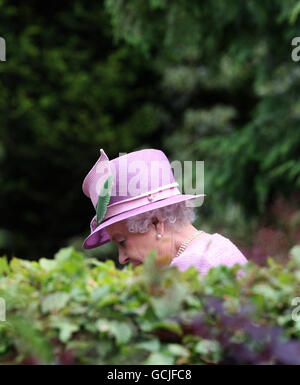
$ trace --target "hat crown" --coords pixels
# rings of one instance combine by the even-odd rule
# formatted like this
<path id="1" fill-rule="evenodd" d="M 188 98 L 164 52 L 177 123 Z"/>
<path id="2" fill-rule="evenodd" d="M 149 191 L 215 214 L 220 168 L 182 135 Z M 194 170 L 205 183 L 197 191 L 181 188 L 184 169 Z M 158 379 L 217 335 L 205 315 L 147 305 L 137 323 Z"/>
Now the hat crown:
<path id="1" fill-rule="evenodd" d="M 112 187 L 112 193 L 110 198 L 109 205 L 115 204 L 124 200 L 147 193 L 159 188 L 175 182 L 175 180 L 171 165 L 167 157 L 161 150 L 151 149 L 145 149 L 125 154 L 111 160 L 109 160 L 102 148 L 99 158 L 84 180 L 83 185 L 83 191 L 92 201 L 94 208 L 96 208 L 97 203 L 101 188 L 108 176 L 112 173 L 114 176 Z"/>
<path id="2" fill-rule="evenodd" d="M 128 199 L 151 191 L 158 188 L 174 182 L 175 180 L 169 160 L 161 150 L 146 149 L 126 154 L 114 159 L 111 162 L 116 172 L 116 177 L 115 194 L 111 196 L 110 204 L 113 204 L 122 200 Z"/>

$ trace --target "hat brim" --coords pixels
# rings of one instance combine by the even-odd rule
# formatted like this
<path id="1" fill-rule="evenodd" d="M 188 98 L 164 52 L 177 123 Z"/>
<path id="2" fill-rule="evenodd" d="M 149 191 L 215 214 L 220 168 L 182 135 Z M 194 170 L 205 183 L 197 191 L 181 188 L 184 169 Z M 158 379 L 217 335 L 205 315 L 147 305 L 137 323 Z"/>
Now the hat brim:
<path id="1" fill-rule="evenodd" d="M 114 216 L 103 222 L 91 232 L 91 233 L 84 241 L 82 245 L 83 249 L 90 249 L 98 247 L 106 243 L 111 241 L 109 235 L 105 229 L 107 227 L 112 224 L 142 213 L 177 203 L 206 196 L 206 194 L 192 195 L 184 194 L 180 194 L 154 202 L 148 204 L 128 211 L 122 213 Z"/>

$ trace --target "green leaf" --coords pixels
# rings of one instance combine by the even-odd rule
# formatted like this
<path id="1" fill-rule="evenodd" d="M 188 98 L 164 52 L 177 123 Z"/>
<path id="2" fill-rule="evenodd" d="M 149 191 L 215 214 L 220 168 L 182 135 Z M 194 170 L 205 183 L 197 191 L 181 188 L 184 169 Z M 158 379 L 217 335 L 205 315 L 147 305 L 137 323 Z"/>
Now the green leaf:
<path id="1" fill-rule="evenodd" d="M 53 355 L 52 349 L 50 344 L 43 334 L 37 329 L 35 324 L 31 320 L 26 317 L 22 316 L 15 316 L 15 315 L 9 318 L 9 322 L 13 325 L 15 338 L 16 336 L 20 339 L 19 344 L 20 344 L 19 349 L 24 352 L 34 355 L 37 359 L 43 363 L 50 363 L 52 359 Z"/>
<path id="2" fill-rule="evenodd" d="M 292 10 L 290 14 L 289 21 L 292 24 L 294 24 L 300 12 L 300 2 L 299 3 L 298 1 Z"/>
<path id="3" fill-rule="evenodd" d="M 300 264 L 300 245 L 295 245 L 290 251 L 290 255 L 293 260 L 299 264 Z"/>
<path id="4" fill-rule="evenodd" d="M 152 339 L 152 340 L 139 343 L 137 345 L 138 348 L 146 350 L 151 352 L 155 352 L 159 351 L 160 347 L 160 341 L 157 339 Z"/>
<path id="5" fill-rule="evenodd" d="M 176 313 L 180 310 L 182 303 L 188 294 L 187 290 L 185 286 L 179 284 L 175 284 L 171 289 L 167 291 L 165 295 L 159 298 L 151 297 L 150 301 L 157 317 L 163 319 Z"/>
<path id="6" fill-rule="evenodd" d="M 39 261 L 40 266 L 47 272 L 52 270 L 56 267 L 57 263 L 55 260 L 53 260 L 45 258 L 41 258 Z"/>
<path id="7" fill-rule="evenodd" d="M 69 340 L 73 333 L 79 330 L 79 326 L 69 322 L 69 321 L 64 322 L 63 320 L 62 322 L 57 325 L 58 326 L 60 330 L 59 335 L 59 337 L 62 342 L 66 342 Z"/>
<path id="8" fill-rule="evenodd" d="M 45 297 L 43 301 L 42 302 L 42 313 L 46 313 L 50 311 L 57 311 L 62 309 L 67 303 L 70 297 L 69 293 L 63 292 L 56 292 Z"/>
<path id="9" fill-rule="evenodd" d="M 194 347 L 195 352 L 202 354 L 207 354 L 211 352 L 217 351 L 220 347 L 218 342 L 217 341 L 211 340 L 203 339 L 196 344 L 195 349 Z"/>
<path id="10" fill-rule="evenodd" d="M 104 319 L 99 319 L 98 321 L 97 319 L 96 325 L 97 329 L 101 332 L 108 332 L 110 329 L 110 322 L 108 320 Z"/>
<path id="11" fill-rule="evenodd" d="M 174 357 L 173 357 L 168 354 L 160 352 L 153 352 L 155 353 L 151 353 L 147 360 L 145 362 L 146 365 L 170 365 L 174 364 Z"/>
<path id="12" fill-rule="evenodd" d="M 71 247 L 66 247 L 59 250 L 55 255 L 55 260 L 60 261 L 68 260 L 71 256 L 74 250 L 74 248 L 70 246 Z"/>
<path id="13" fill-rule="evenodd" d="M 5 273 L 9 274 L 10 271 L 9 266 L 7 260 L 7 258 L 6 257 L 2 257 L 1 259 L 0 257 L 0 275 L 5 274 Z"/>
<path id="14" fill-rule="evenodd" d="M 176 334 L 181 335 L 182 335 L 182 330 L 180 326 L 176 321 L 170 320 L 163 320 L 165 321 L 155 322 L 154 323 L 152 322 L 146 321 L 140 326 L 143 331 L 150 331 L 164 329 L 164 330 L 168 330 Z"/>
<path id="15" fill-rule="evenodd" d="M 96 326 L 99 331 L 103 332 L 107 332 L 111 335 L 116 338 L 117 344 L 121 345 L 122 344 L 126 344 L 130 339 L 132 335 L 132 330 L 130 326 L 126 322 L 122 322 L 114 320 L 110 321 L 106 319 L 100 319 L 96 322 Z"/>
<path id="16" fill-rule="evenodd" d="M 113 321 L 111 325 L 111 334 L 115 336 L 116 338 L 117 344 L 126 344 L 130 339 L 132 335 L 132 330 L 130 326 L 127 323 L 123 322 Z"/>
<path id="17" fill-rule="evenodd" d="M 107 208 L 107 206 L 110 200 L 111 193 L 112 187 L 113 175 L 109 175 L 105 182 L 99 195 L 96 212 L 97 216 L 97 224 L 100 224 L 103 219 L 105 216 Z"/>
<path id="18" fill-rule="evenodd" d="M 183 346 L 179 344 L 168 344 L 167 348 L 170 353 L 175 356 L 184 357 L 188 357 L 189 355 L 189 351 Z"/>
<path id="19" fill-rule="evenodd" d="M 66 317 L 64 317 L 52 315 L 51 317 L 50 315 L 50 323 L 51 327 L 59 330 L 59 339 L 64 343 L 65 343 L 71 338 L 72 334 L 80 329 L 80 326 L 76 324 Z"/>

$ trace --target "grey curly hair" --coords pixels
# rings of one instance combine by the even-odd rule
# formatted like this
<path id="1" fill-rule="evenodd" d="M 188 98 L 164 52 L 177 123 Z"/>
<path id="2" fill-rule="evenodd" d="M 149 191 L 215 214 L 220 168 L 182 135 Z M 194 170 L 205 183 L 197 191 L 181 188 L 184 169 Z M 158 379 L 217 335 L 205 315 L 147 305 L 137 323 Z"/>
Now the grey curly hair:
<path id="1" fill-rule="evenodd" d="M 193 207 L 187 207 L 184 202 L 174 204 L 170 205 L 149 211 L 127 219 L 126 219 L 125 223 L 129 232 L 138 233 L 143 233 L 147 232 L 150 224 L 153 218 L 157 218 L 160 222 L 167 221 L 169 226 L 173 229 L 178 230 L 184 224 L 189 222 L 191 223 L 195 221 L 196 215 Z"/>

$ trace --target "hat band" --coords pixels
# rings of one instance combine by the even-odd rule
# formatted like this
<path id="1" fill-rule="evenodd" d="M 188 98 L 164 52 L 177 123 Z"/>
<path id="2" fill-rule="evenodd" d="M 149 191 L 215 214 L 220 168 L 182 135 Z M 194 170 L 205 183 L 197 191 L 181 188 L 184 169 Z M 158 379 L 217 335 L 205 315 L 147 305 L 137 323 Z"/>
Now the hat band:
<path id="1" fill-rule="evenodd" d="M 180 195 L 181 193 L 179 189 L 177 188 L 178 184 L 176 181 L 175 183 L 169 184 L 147 192 L 143 194 L 117 202 L 107 206 L 106 214 L 103 221 L 108 219 L 111 217 L 122 213 L 148 204 L 157 201 L 176 195 Z M 97 226 L 97 216 L 95 215 L 92 220 L 90 227 L 92 232 Z"/>
<path id="2" fill-rule="evenodd" d="M 107 206 L 107 210 L 104 219 L 105 221 L 111 217 L 122 213 L 145 205 L 159 200 L 167 198 L 171 196 L 181 194 L 181 193 L 177 187 L 179 183 L 175 182 L 176 183 L 169 184 L 158 188 L 154 190 L 151 190 L 143 194 L 123 200 Z"/>

